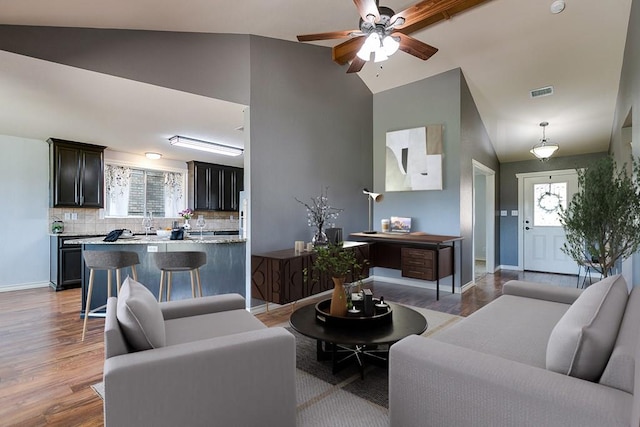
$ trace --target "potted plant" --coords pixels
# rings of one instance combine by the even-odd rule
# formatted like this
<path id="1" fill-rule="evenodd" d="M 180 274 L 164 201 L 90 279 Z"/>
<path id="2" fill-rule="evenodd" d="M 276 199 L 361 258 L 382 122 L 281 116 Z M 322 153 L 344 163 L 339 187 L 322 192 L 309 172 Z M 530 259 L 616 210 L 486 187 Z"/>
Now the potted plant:
<path id="1" fill-rule="evenodd" d="M 640 248 L 640 185 L 635 177 L 640 176 L 640 163 L 633 159 L 631 172 L 625 167 L 617 169 L 615 161 L 610 157 L 605 157 L 593 163 L 583 170 L 578 170 L 579 189 L 565 210 L 560 212 L 561 222 L 565 230 L 567 240 L 561 250 L 579 263 L 594 262 L 593 267 L 605 277 L 609 275 L 618 260 L 625 260 Z"/>
<path id="2" fill-rule="evenodd" d="M 330 310 L 330 314 L 334 316 L 346 316 L 348 305 L 344 284 L 347 276 L 351 273 L 355 275 L 359 275 L 363 265 L 357 259 L 354 250 L 344 249 L 341 245 L 329 244 L 325 246 L 320 246 L 315 249 L 316 254 L 313 264 L 313 270 L 327 274 L 331 277 L 334 284 L 334 288 L 331 300 Z M 305 276 L 308 274 L 305 269 Z"/>

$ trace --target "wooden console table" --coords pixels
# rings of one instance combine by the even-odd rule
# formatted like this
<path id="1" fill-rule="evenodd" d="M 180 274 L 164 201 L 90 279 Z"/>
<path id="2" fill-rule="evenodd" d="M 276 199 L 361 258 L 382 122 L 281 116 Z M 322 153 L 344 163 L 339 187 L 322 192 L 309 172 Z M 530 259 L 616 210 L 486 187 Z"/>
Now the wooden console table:
<path id="1" fill-rule="evenodd" d="M 313 251 L 294 252 L 293 248 L 261 254 L 252 255 L 251 259 L 252 279 L 252 296 L 264 300 L 267 305 L 271 302 L 283 305 L 333 288 L 333 282 L 327 274 L 321 274 L 317 280 L 304 280 L 304 269 L 311 270 L 315 255 Z M 347 282 L 351 282 L 369 276 L 369 264 L 363 262 L 370 259 L 369 244 L 364 242 L 344 242 L 343 250 L 353 250 L 359 263 L 363 265 L 362 271 L 347 278 Z"/>
<path id="2" fill-rule="evenodd" d="M 456 241 L 461 241 L 464 237 L 456 236 L 430 235 L 419 232 L 406 234 L 394 233 L 350 233 L 351 238 L 372 243 L 371 251 L 371 266 L 388 268 L 401 270 L 403 276 L 425 280 L 436 281 L 436 299 L 439 300 L 440 279 L 452 275 L 452 294 L 455 290 L 455 267 L 454 258 Z"/>

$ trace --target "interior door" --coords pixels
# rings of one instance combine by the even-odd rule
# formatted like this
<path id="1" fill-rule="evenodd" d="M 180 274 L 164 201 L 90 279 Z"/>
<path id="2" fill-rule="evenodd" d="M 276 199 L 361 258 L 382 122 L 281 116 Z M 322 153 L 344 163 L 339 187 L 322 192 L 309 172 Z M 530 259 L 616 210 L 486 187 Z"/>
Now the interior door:
<path id="1" fill-rule="evenodd" d="M 560 223 L 559 217 L 560 207 L 565 208 L 578 189 L 577 173 L 572 174 L 552 175 L 541 177 L 528 177 L 524 179 L 524 219 L 523 223 L 524 255 L 524 270 L 539 271 L 566 274 L 577 274 L 578 266 L 576 262 L 560 250 L 566 241 L 564 230 Z"/>

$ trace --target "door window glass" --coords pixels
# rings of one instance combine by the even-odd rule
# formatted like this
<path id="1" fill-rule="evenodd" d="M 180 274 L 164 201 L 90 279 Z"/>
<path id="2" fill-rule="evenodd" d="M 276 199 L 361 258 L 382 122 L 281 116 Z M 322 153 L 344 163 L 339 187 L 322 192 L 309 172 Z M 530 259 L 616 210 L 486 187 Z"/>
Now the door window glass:
<path id="1" fill-rule="evenodd" d="M 560 208 L 566 209 L 567 191 L 567 182 L 554 182 L 556 183 L 534 184 L 534 226 L 550 226 L 554 227 L 561 226 L 559 215 Z"/>

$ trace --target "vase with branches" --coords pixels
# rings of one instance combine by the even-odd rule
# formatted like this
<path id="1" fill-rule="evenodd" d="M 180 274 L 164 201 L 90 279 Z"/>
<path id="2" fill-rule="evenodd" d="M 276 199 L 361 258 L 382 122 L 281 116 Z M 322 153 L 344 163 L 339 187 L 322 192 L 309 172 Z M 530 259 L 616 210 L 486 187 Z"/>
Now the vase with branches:
<path id="1" fill-rule="evenodd" d="M 613 158 L 609 156 L 596 161 L 582 170 L 578 170 L 578 179 L 579 189 L 565 210 L 560 211 L 560 219 L 566 234 L 566 241 L 561 250 L 579 263 L 592 262 L 594 269 L 606 277 L 612 272 L 618 261 L 626 259 L 640 249 L 640 185 L 637 178 L 640 174 L 640 163 L 632 158 L 631 175 L 625 166 L 618 169 Z"/>
<path id="2" fill-rule="evenodd" d="M 343 211 L 343 209 L 335 208 L 329 205 L 328 200 L 328 187 L 326 187 L 319 197 L 311 197 L 311 202 L 307 203 L 295 198 L 297 202 L 305 206 L 307 213 L 308 226 L 317 228 L 312 239 L 312 243 L 316 246 L 326 245 L 328 243 L 328 239 L 324 231 L 325 227 L 330 227 L 334 225 L 333 221 L 339 216 L 339 213 Z"/>

